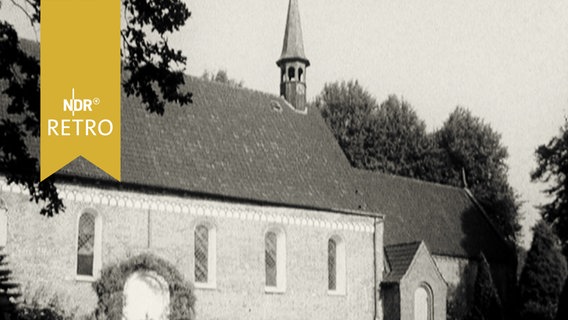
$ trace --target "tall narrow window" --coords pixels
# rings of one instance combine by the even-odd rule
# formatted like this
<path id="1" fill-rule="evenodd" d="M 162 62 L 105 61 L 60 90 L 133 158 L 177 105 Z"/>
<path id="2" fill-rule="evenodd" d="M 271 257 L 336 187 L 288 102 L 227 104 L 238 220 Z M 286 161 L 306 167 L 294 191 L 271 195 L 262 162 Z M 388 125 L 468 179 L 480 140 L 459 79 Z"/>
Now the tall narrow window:
<path id="1" fill-rule="evenodd" d="M 194 234 L 194 280 L 196 287 L 203 288 L 214 288 L 216 285 L 216 228 L 211 223 L 205 223 L 203 224 L 199 224 L 195 227 Z"/>
<path id="2" fill-rule="evenodd" d="M 298 81 L 302 82 L 303 80 L 302 78 L 303 74 L 303 70 L 304 69 L 300 68 L 298 70 Z"/>
<path id="3" fill-rule="evenodd" d="M 204 283 L 208 282 L 208 263 L 209 235 L 209 231 L 206 226 L 200 225 L 195 230 L 195 282 L 199 282 Z"/>
<path id="4" fill-rule="evenodd" d="M 336 241 L 333 239 L 329 239 L 328 244 L 328 290 L 333 291 L 337 290 L 337 285 L 336 281 L 337 277 L 337 252 Z"/>
<path id="5" fill-rule="evenodd" d="M 331 294 L 337 294 L 342 295 L 346 293 L 346 261 L 345 244 L 341 237 L 335 235 L 328 239 L 327 251 L 328 255 L 327 265 L 328 273 L 328 292 Z"/>
<path id="6" fill-rule="evenodd" d="M 76 269 L 77 279 L 91 281 L 97 276 L 100 270 L 102 262 L 101 261 L 102 241 L 101 243 L 102 225 L 101 216 L 97 214 L 94 211 L 90 210 L 82 213 L 79 217 L 77 227 L 77 252 Z"/>
<path id="7" fill-rule="evenodd" d="M 277 235 L 273 232 L 267 232 L 265 240 L 265 255 L 266 277 L 266 287 L 276 287 L 277 285 Z"/>
<path id="8" fill-rule="evenodd" d="M 95 217 L 92 213 L 86 212 L 80 216 L 79 222 L 77 256 L 77 275 L 90 276 L 94 276 L 95 238 Z"/>
<path id="9" fill-rule="evenodd" d="M 286 284 L 286 261 L 285 236 L 283 231 L 278 229 L 269 230 L 265 235 L 265 290 L 268 292 L 284 292 Z"/>

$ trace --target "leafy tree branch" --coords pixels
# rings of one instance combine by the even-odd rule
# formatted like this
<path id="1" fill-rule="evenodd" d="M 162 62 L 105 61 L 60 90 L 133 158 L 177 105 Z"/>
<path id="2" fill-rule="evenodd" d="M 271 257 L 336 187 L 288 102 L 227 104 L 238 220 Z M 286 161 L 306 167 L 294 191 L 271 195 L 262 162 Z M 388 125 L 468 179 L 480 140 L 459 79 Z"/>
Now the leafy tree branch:
<path id="1" fill-rule="evenodd" d="M 0 20 L 0 170 L 6 177 L 9 184 L 14 183 L 27 187 L 32 201 L 43 203 L 41 214 L 51 216 L 64 210 L 64 204 L 58 194 L 53 176 L 39 183 L 39 172 L 38 149 L 30 150 L 29 147 L 38 145 L 40 125 L 40 64 L 37 54 L 22 49 L 17 31 L 7 22 Z M 184 84 L 183 68 L 187 59 L 180 51 L 169 46 L 167 35 L 179 30 L 191 15 L 184 2 L 180 0 L 124 0 L 122 4 L 127 21 L 120 31 L 122 40 L 121 49 L 122 67 L 124 71 L 122 81 L 123 88 L 127 95 L 141 98 L 142 104 L 149 112 L 164 114 L 166 103 L 175 103 L 183 106 L 192 102 L 192 94 L 181 90 Z M 13 4 L 24 12 L 33 26 L 40 26 L 40 0 L 10 0 Z"/>

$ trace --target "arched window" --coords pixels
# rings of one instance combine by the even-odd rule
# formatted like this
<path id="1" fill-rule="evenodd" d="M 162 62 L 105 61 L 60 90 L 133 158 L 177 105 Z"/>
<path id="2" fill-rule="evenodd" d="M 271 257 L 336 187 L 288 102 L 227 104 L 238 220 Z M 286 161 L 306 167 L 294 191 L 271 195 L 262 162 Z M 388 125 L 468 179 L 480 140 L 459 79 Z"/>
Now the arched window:
<path id="1" fill-rule="evenodd" d="M 331 294 L 345 294 L 346 288 L 346 271 L 345 250 L 345 246 L 343 241 L 339 236 L 334 236 L 328 239 L 328 292 Z"/>
<path id="2" fill-rule="evenodd" d="M 295 79 L 295 71 L 294 66 L 293 68 L 292 66 L 288 68 L 288 77 L 290 81 L 296 80 Z"/>
<path id="3" fill-rule="evenodd" d="M 302 82 L 303 80 L 302 78 L 303 74 L 303 70 L 304 69 L 300 68 L 298 70 L 298 81 Z"/>
<path id="4" fill-rule="evenodd" d="M 216 283 L 216 228 L 210 224 L 198 224 L 194 231 L 194 275 L 195 285 L 198 287 L 215 287 Z"/>
<path id="5" fill-rule="evenodd" d="M 278 259 L 277 252 L 277 235 L 273 232 L 267 232 L 265 240 L 265 252 L 266 286 L 269 287 L 276 287 L 277 281 L 277 257 Z"/>
<path id="6" fill-rule="evenodd" d="M 265 289 L 269 292 L 281 292 L 285 291 L 285 284 L 286 280 L 285 271 L 286 261 L 285 238 L 284 233 L 280 230 L 276 229 L 272 229 L 265 233 Z"/>
<path id="7" fill-rule="evenodd" d="M 415 290 L 414 297 L 414 320 L 433 320 L 432 296 L 432 292 L 427 284 L 422 284 Z"/>
<path id="8" fill-rule="evenodd" d="M 95 277 L 100 269 L 101 263 L 101 224 L 100 217 L 93 212 L 87 211 L 81 214 L 78 221 L 77 246 L 77 276 L 90 278 Z"/>
<path id="9" fill-rule="evenodd" d="M 336 241 L 333 239 L 329 239 L 328 244 L 328 290 L 333 291 L 337 289 L 337 247 Z"/>
<path id="10" fill-rule="evenodd" d="M 286 78 L 285 80 L 285 69 L 283 66 L 281 69 L 281 82 L 285 82 Z"/>

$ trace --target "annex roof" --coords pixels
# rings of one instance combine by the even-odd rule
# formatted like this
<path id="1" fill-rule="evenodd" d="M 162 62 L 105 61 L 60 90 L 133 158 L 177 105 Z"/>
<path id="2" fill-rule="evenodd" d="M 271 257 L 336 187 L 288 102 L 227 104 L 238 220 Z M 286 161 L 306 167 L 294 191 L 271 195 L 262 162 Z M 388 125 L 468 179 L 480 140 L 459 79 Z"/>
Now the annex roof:
<path id="1" fill-rule="evenodd" d="M 478 258 L 482 251 L 488 259 L 501 260 L 511 257 L 511 249 L 504 239 L 489 221 L 487 216 L 474 201 L 471 195 L 464 189 L 397 176 L 356 169 L 352 169 L 352 173 L 356 180 L 355 185 L 359 188 L 357 192 L 362 195 L 368 210 L 380 213 L 385 215 L 384 242 L 386 246 L 419 241 L 424 241 L 432 254 L 468 258 Z"/>
<path id="2" fill-rule="evenodd" d="M 406 274 L 420 246 L 421 242 L 412 242 L 403 244 L 389 245 L 384 247 L 385 259 L 389 266 L 389 271 L 383 280 L 385 282 L 399 282 Z"/>

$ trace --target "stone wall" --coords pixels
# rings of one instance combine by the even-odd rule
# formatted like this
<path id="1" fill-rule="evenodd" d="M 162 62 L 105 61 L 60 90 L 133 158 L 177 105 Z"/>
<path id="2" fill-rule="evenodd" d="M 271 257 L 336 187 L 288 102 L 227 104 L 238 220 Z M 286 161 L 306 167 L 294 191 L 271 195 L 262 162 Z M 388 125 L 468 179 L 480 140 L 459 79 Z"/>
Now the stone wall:
<path id="1" fill-rule="evenodd" d="M 1 179 L 0 191 L 8 209 L 8 235 L 6 248 L 15 277 L 29 293 L 42 288 L 47 292 L 58 293 L 68 306 L 79 314 L 87 314 L 95 308 L 96 296 L 91 287 L 91 281 L 79 281 L 76 276 L 77 225 L 79 215 L 87 209 L 96 212 L 102 218 L 102 266 L 108 265 L 143 252 L 151 252 L 175 264 L 188 280 L 193 280 L 193 230 L 197 223 L 204 220 L 216 227 L 217 280 L 214 288 L 196 289 L 197 302 L 196 307 L 198 319 L 280 319 L 301 318 L 324 319 L 372 319 L 375 315 L 375 300 L 374 283 L 380 283 L 374 272 L 374 224 L 378 218 L 329 212 L 171 196 L 144 194 L 137 192 L 110 190 L 74 185 L 61 185 L 59 189 L 67 210 L 51 218 L 39 215 L 39 206 L 29 201 L 29 196 L 17 186 L 9 186 Z M 270 226 L 279 226 L 286 234 L 286 290 L 281 293 L 266 293 L 264 285 L 264 234 Z M 345 295 L 329 294 L 327 288 L 327 240 L 334 235 L 341 237 L 345 243 L 346 253 L 347 290 Z M 380 252 L 378 265 L 382 267 L 382 228 L 378 228 Z"/>

